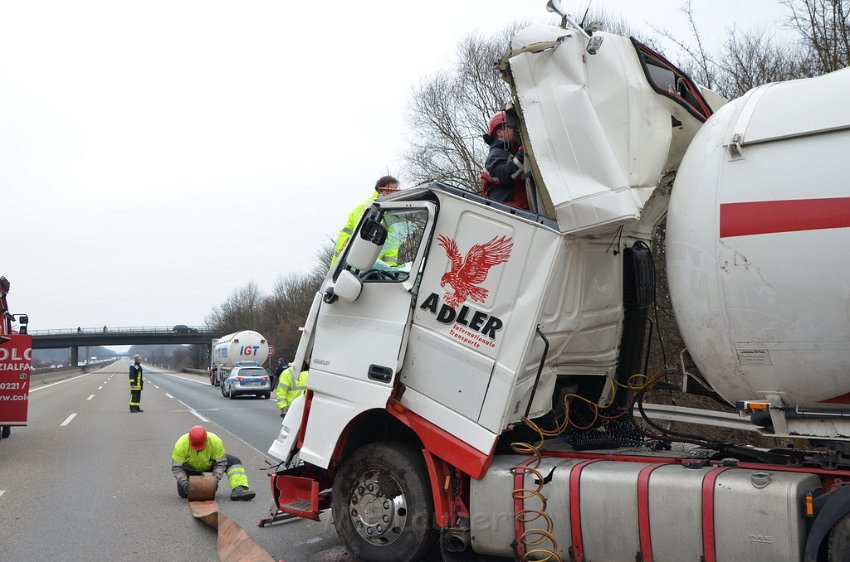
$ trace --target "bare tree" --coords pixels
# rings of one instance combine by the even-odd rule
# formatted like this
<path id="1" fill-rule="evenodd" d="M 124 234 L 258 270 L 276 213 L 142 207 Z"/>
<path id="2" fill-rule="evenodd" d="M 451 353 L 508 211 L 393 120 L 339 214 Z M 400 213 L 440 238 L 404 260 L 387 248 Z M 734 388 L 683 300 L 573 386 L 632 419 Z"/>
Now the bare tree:
<path id="1" fill-rule="evenodd" d="M 802 43 L 808 47 L 812 58 L 816 65 L 816 73 L 821 74 L 847 67 L 850 63 L 850 23 L 847 18 L 850 14 L 850 0 L 783 0 L 783 4 L 787 6 L 790 12 L 789 25 L 799 34 Z"/>
<path id="2" fill-rule="evenodd" d="M 206 320 L 207 324 L 213 328 L 227 333 L 250 329 L 260 332 L 278 351 L 278 356 L 289 359 L 293 356 L 300 337 L 300 328 L 309 312 L 314 296 L 319 289 L 327 273 L 334 246 L 333 241 L 329 240 L 316 252 L 316 260 L 312 269 L 305 274 L 291 273 L 279 278 L 273 288 L 271 296 L 263 295 L 255 283 L 250 283 L 244 287 L 235 291 L 221 306 L 215 307 Z"/>
<path id="3" fill-rule="evenodd" d="M 263 297 L 256 283 L 250 282 L 245 287 L 235 290 L 231 296 L 219 307 L 215 307 L 206 320 L 206 324 L 219 331 L 230 332 L 248 329 L 259 329 L 263 307 Z"/>
<path id="4" fill-rule="evenodd" d="M 689 21 L 690 39 L 681 38 L 666 30 L 655 30 L 679 47 L 685 55 L 678 62 L 679 66 L 699 83 L 730 99 L 737 97 L 757 86 L 778 81 L 811 77 L 842 68 L 850 64 L 850 26 L 848 22 L 850 0 L 782 0 L 789 11 L 788 24 L 797 36 L 794 40 L 778 43 L 769 33 L 752 33 L 734 29 L 728 32 L 723 48 L 715 54 L 707 50 L 696 20 L 692 2 L 688 0 L 683 10 Z"/>
<path id="5" fill-rule="evenodd" d="M 485 133 L 489 118 L 510 100 L 510 93 L 506 83 L 502 80 L 496 65 L 506 53 L 510 38 L 523 24 L 516 22 L 492 37 L 468 36 L 458 46 L 453 67 L 425 80 L 414 89 L 408 118 L 411 126 L 417 133 L 405 155 L 406 172 L 417 183 L 434 180 L 443 181 L 474 191 L 481 191 L 480 175 L 488 148 L 480 136 Z"/>
<path id="6" fill-rule="evenodd" d="M 810 51 L 787 44 L 777 45 L 770 37 L 763 35 L 729 33 L 718 66 L 718 71 L 714 81 L 718 92 L 730 99 L 738 97 L 755 87 L 772 82 L 813 76 L 819 73 L 813 64 Z"/>

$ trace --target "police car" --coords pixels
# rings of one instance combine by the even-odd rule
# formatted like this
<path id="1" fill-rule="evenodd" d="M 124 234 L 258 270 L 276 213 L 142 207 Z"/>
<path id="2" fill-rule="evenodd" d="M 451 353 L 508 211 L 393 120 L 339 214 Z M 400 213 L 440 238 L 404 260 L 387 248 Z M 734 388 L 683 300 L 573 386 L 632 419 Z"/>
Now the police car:
<path id="1" fill-rule="evenodd" d="M 221 386 L 221 390 L 222 396 L 233 399 L 237 396 L 244 395 L 253 395 L 267 399 L 271 396 L 271 380 L 264 368 L 257 363 L 253 362 L 239 362 L 231 371 L 229 375 L 224 381 Z"/>

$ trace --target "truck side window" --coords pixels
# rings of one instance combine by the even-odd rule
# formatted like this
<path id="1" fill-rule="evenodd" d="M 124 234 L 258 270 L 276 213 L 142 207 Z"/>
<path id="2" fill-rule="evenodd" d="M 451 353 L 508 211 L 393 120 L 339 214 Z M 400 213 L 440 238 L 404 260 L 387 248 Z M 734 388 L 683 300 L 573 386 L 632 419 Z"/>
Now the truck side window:
<path id="1" fill-rule="evenodd" d="M 409 278 L 412 264 L 419 248 L 428 218 L 428 213 L 426 209 L 389 209 L 384 214 L 382 222 L 388 231 L 387 238 L 377 260 L 372 266 L 370 270 L 361 272 L 360 277 L 365 281 L 401 282 Z"/>

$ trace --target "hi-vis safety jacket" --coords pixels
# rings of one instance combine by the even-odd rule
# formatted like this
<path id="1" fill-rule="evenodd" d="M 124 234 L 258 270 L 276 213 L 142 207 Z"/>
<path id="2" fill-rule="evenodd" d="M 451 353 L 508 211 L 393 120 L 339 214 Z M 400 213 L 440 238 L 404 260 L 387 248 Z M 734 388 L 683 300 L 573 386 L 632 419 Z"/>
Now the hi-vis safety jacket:
<path id="1" fill-rule="evenodd" d="M 291 404 L 297 397 L 306 392 L 307 387 L 308 371 L 301 371 L 296 381 L 293 382 L 292 377 L 291 367 L 282 372 L 280 378 L 276 392 L 277 398 L 277 405 L 281 411 L 287 410 Z"/>
<path id="2" fill-rule="evenodd" d="M 205 448 L 200 451 L 195 451 L 190 445 L 188 433 L 181 436 L 175 444 L 172 454 L 172 473 L 180 480 L 188 478 L 184 466 L 198 472 L 212 471 L 216 478 L 220 479 L 226 471 L 227 459 L 222 440 L 215 433 L 207 432 L 207 442 Z"/>
<path id="3" fill-rule="evenodd" d="M 345 226 L 338 236 L 333 257 L 329 267 L 333 267 L 339 257 L 344 251 L 360 220 L 365 210 L 371 203 L 377 199 L 378 195 L 377 190 L 371 197 L 353 209 L 349 216 Z M 403 239 L 407 234 L 406 229 L 402 228 L 402 232 L 395 232 L 394 225 L 384 225 L 388 227 L 388 236 L 380 255 L 379 259 L 392 268 L 398 267 L 398 262 L 399 248 Z"/>
<path id="4" fill-rule="evenodd" d="M 368 199 L 353 209 L 349 216 L 346 224 L 339 234 L 336 243 L 334 254 L 331 261 L 331 268 L 333 266 L 345 248 L 355 230 L 366 207 L 370 205 L 379 196 L 376 190 Z"/>
<path id="5" fill-rule="evenodd" d="M 142 390 L 143 384 L 143 369 L 141 365 L 132 364 L 129 368 L 129 376 L 130 390 Z"/>

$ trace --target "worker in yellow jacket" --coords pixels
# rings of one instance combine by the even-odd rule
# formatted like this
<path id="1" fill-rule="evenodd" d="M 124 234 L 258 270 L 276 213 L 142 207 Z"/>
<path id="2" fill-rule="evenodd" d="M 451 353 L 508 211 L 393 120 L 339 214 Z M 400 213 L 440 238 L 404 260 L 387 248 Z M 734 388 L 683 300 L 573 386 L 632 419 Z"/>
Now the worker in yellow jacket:
<path id="1" fill-rule="evenodd" d="M 377 180 L 375 187 L 375 192 L 366 200 L 352 210 L 345 225 L 339 234 L 336 241 L 335 248 L 330 265 L 332 267 L 345 249 L 361 218 L 366 207 L 376 200 L 379 195 L 388 195 L 398 191 L 398 182 L 393 176 L 383 176 Z M 388 256 L 389 258 L 382 256 L 381 259 L 388 262 L 391 265 L 396 265 L 393 260 L 393 257 L 397 260 L 397 248 L 394 256 Z"/>
<path id="2" fill-rule="evenodd" d="M 280 416 L 284 417 L 295 398 L 306 392 L 307 388 L 307 381 L 309 372 L 307 370 L 301 371 L 296 380 L 293 381 L 292 370 L 293 365 L 291 365 L 281 373 L 276 392 L 277 398 L 277 404 L 280 410 Z"/>
<path id="3" fill-rule="evenodd" d="M 250 500 L 255 497 L 255 492 L 250 490 L 248 480 L 243 466 L 240 459 L 234 455 L 226 454 L 222 440 L 215 434 L 207 431 L 202 426 L 196 425 L 191 428 L 189 432 L 181 436 L 175 444 L 172 454 L 172 472 L 177 480 L 177 487 L 179 496 L 186 499 L 188 495 L 188 476 L 193 475 L 199 475 L 211 471 L 216 479 L 216 486 L 226 472 L 231 490 L 230 500 Z"/>

